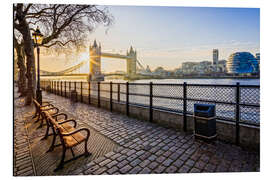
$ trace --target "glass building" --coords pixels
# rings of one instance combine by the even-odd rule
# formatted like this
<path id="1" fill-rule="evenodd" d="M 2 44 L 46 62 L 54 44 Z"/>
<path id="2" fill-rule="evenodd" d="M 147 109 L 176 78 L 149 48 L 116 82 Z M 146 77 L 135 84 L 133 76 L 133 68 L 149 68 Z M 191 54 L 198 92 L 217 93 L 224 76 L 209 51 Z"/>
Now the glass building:
<path id="1" fill-rule="evenodd" d="M 231 54 L 228 59 L 226 67 L 228 73 L 236 74 L 253 73 L 257 73 L 259 72 L 259 68 L 258 61 L 251 53 L 247 52 L 237 52 L 232 54 Z"/>

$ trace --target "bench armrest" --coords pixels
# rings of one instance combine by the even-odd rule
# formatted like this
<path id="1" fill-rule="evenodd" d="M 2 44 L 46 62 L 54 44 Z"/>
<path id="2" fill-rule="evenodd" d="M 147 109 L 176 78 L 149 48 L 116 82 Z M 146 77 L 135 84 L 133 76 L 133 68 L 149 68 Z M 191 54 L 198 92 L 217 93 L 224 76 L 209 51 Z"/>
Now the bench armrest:
<path id="1" fill-rule="evenodd" d="M 41 105 L 43 106 L 48 105 L 53 105 L 48 101 L 43 101 Z"/>
<path id="2" fill-rule="evenodd" d="M 76 128 L 77 124 L 77 122 L 73 119 L 67 119 L 67 120 L 60 122 L 58 122 L 59 125 L 70 122 L 73 122 L 74 124 L 74 126 L 72 127 Z"/>
<path id="3" fill-rule="evenodd" d="M 61 133 L 62 136 L 69 136 L 82 131 L 86 131 L 87 133 L 87 137 L 86 138 L 88 139 L 90 135 L 90 130 L 86 128 L 81 128 L 79 129 L 78 129 L 68 133 Z"/>
<path id="4" fill-rule="evenodd" d="M 44 104 L 46 105 L 42 105 L 41 108 L 51 107 L 52 108 L 55 106 L 51 104 Z"/>
<path id="5" fill-rule="evenodd" d="M 64 116 L 64 120 L 67 120 L 68 117 L 67 114 L 63 113 L 58 113 L 59 111 L 58 109 L 58 112 L 56 114 L 52 115 L 53 119 L 54 117 L 57 122 L 58 120 L 58 116 Z"/>

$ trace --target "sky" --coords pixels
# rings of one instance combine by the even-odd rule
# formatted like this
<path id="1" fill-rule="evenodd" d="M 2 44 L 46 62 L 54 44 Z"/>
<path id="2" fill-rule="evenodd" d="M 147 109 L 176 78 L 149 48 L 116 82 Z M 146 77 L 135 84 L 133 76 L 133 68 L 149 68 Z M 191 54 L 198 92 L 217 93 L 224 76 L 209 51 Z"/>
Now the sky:
<path id="1" fill-rule="evenodd" d="M 247 51 L 253 54 L 260 52 L 260 10 L 257 8 L 221 8 L 189 7 L 135 6 L 106 6 L 110 12 L 114 17 L 114 24 L 109 28 L 99 25 L 89 36 L 89 46 L 95 39 L 102 44 L 102 52 L 108 52 L 126 54 L 127 49 L 131 46 L 137 50 L 138 59 L 143 66 L 149 65 L 152 70 L 160 66 L 166 69 L 174 69 L 180 67 L 182 62 L 207 60 L 212 62 L 212 50 L 216 48 L 219 49 L 219 59 L 223 59 L 227 60 L 230 54 L 239 51 Z M 125 60 L 118 59 L 102 58 L 102 71 L 112 72 L 118 70 L 126 71 L 126 64 Z M 56 66 L 60 70 L 67 65 L 64 61 L 62 55 Z M 47 62 L 43 61 L 44 67 L 51 62 L 50 57 L 46 57 Z M 86 52 L 82 57 L 87 59 L 88 53 L 88 48 Z"/>

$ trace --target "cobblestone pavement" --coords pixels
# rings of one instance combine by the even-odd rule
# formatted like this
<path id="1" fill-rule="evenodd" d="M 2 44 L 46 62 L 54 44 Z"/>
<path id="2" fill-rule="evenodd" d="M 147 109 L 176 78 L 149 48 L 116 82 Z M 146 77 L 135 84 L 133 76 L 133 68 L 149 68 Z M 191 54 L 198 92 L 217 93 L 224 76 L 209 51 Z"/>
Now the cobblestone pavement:
<path id="1" fill-rule="evenodd" d="M 162 173 L 187 173 L 210 172 L 242 172 L 259 171 L 259 153 L 247 151 L 236 146 L 217 141 L 211 144 L 194 139 L 192 135 L 159 126 L 160 125 L 142 121 L 119 114 L 111 112 L 81 103 L 71 103 L 69 99 L 44 92 L 43 99 L 50 101 L 59 108 L 61 112 L 68 112 L 69 116 L 76 117 L 76 121 L 89 127 L 95 133 L 104 137 L 108 143 L 114 142 L 115 144 L 111 151 L 86 160 L 80 159 L 70 162 L 73 164 L 71 168 L 65 166 L 67 170 L 57 174 L 78 174 L 82 175 L 95 174 L 139 174 Z M 31 146 L 40 147 L 41 144 L 35 145 L 36 141 L 42 135 L 41 130 L 31 132 L 32 127 L 29 124 L 28 128 L 30 132 L 30 140 Z M 46 149 L 37 147 L 32 154 L 34 159 Z M 56 159 L 60 159 L 61 155 L 60 151 L 45 156 L 49 159 L 52 155 Z M 45 159 L 35 160 L 35 167 L 41 168 L 39 164 L 44 164 Z M 47 175 L 40 171 L 37 175 Z M 96 149 L 90 150 L 92 153 Z M 16 108 L 21 109 L 21 106 Z"/>
<path id="2" fill-rule="evenodd" d="M 14 141 L 13 162 L 13 172 L 14 176 L 31 176 L 35 175 L 35 170 L 33 165 L 32 156 L 28 135 L 28 134 L 25 122 L 25 118 L 28 114 L 29 115 L 30 110 L 29 108 L 31 107 L 25 107 L 23 106 L 24 102 L 22 99 L 18 98 L 18 96 L 15 92 L 15 96 L 14 111 L 14 136 L 13 143 Z"/>
<path id="3" fill-rule="evenodd" d="M 142 121 L 119 114 L 111 112 L 81 103 L 71 103 L 69 99 L 52 94 L 44 93 L 44 97 L 58 107 L 63 111 L 69 112 L 75 116 L 82 122 L 86 123 L 97 131 L 120 145 L 120 147 L 102 157 L 96 159 L 72 172 L 71 174 L 138 174 L 161 173 L 187 173 L 210 172 L 240 172 L 259 171 L 259 154 L 255 152 L 246 151 L 237 146 L 217 141 L 211 144 L 194 139 L 192 135 L 159 126 L 160 125 Z"/>

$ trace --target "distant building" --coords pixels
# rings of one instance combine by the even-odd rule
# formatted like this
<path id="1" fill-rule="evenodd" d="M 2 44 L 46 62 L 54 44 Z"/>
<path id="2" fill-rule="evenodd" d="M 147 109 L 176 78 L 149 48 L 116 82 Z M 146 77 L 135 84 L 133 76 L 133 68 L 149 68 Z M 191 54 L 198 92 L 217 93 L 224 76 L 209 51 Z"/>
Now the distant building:
<path id="1" fill-rule="evenodd" d="M 238 52 L 231 54 L 228 59 L 226 67 L 227 68 L 227 72 L 233 74 L 241 74 L 258 73 L 259 71 L 259 66 L 258 61 L 251 53 L 247 52 Z"/>
<path id="2" fill-rule="evenodd" d="M 147 65 L 146 70 L 146 72 L 151 73 L 151 69 L 150 69 L 149 65 Z"/>
<path id="3" fill-rule="evenodd" d="M 256 58 L 259 62 L 260 60 L 260 53 L 256 53 Z"/>
<path id="4" fill-rule="evenodd" d="M 167 74 L 167 73 L 166 69 L 165 71 L 163 67 L 157 67 L 153 72 L 153 74 L 158 75 L 163 75 Z"/>
<path id="5" fill-rule="evenodd" d="M 218 49 L 213 49 L 213 64 L 215 67 L 218 63 L 219 55 Z"/>

